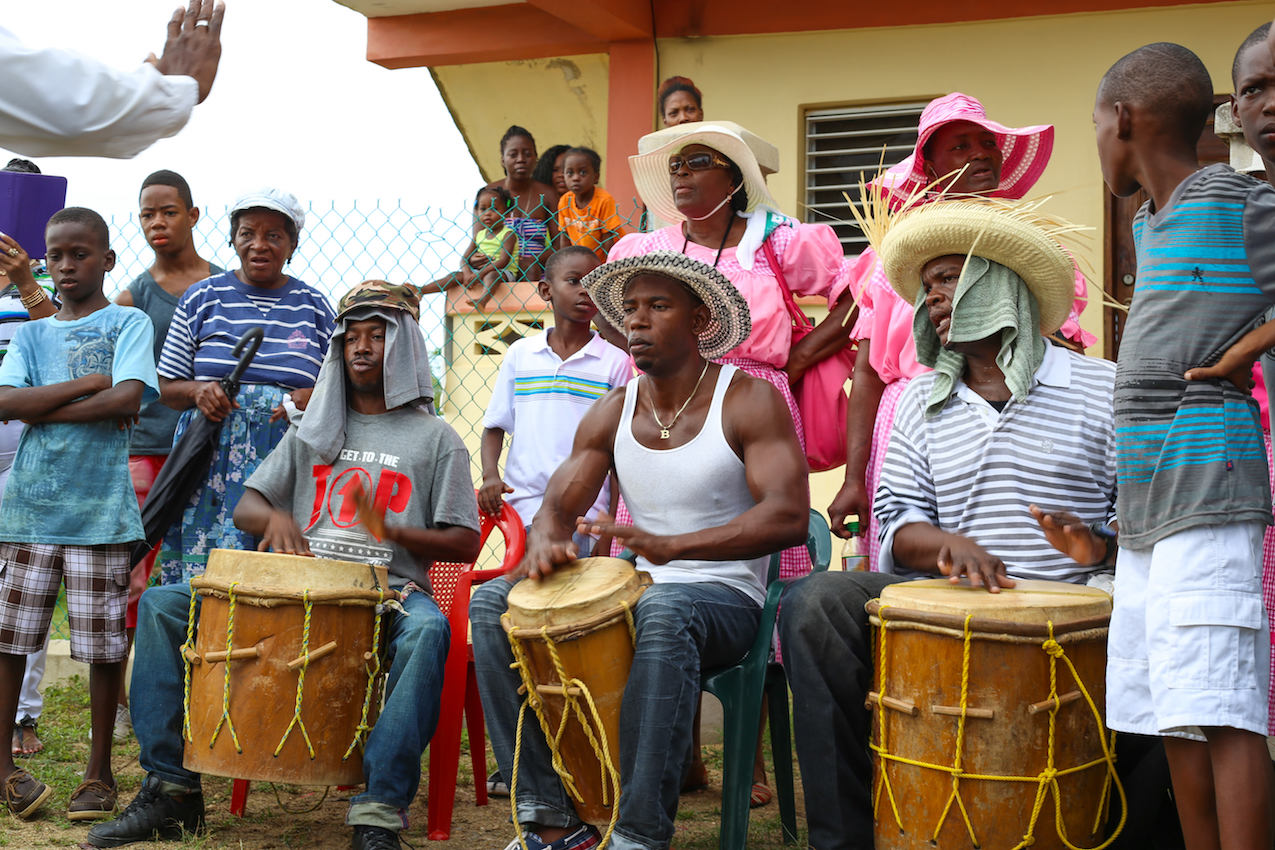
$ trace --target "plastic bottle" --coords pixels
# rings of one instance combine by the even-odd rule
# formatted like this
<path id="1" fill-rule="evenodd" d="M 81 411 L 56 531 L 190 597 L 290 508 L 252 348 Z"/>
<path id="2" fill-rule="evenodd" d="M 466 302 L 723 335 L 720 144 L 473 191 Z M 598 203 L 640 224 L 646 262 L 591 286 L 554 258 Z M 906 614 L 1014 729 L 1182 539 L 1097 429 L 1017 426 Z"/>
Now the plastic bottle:
<path id="1" fill-rule="evenodd" d="M 859 515 L 849 515 L 846 522 L 846 529 L 851 536 L 846 538 L 842 548 L 841 557 L 842 569 L 846 571 L 866 571 L 868 567 L 868 552 L 861 528 Z"/>

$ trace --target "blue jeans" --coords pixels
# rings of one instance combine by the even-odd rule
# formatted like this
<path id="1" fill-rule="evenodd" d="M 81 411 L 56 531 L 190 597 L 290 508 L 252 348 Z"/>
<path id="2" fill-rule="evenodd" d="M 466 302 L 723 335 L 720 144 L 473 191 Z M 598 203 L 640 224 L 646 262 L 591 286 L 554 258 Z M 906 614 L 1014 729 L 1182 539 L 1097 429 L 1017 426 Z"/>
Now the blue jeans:
<path id="1" fill-rule="evenodd" d="M 659 850 L 667 848 L 672 837 L 682 775 L 690 752 L 691 729 L 700 691 L 700 671 L 733 664 L 747 651 L 757 632 L 761 608 L 744 594 L 721 584 L 706 582 L 697 584 L 663 583 L 648 588 L 633 610 L 637 637 L 634 661 L 621 703 L 619 748 L 622 792 L 618 820 L 610 845 L 618 850 Z M 507 609 L 508 582 L 498 580 L 485 584 L 475 592 L 470 608 L 477 679 L 494 752 L 504 778 L 511 778 L 518 712 L 522 699 L 516 692 L 522 681 L 517 671 L 510 669 L 512 654 L 499 618 Z M 549 750 L 531 713 L 525 720 L 517 789 L 517 814 L 520 824 L 569 827 L 580 820 L 551 765 Z"/>
<path id="2" fill-rule="evenodd" d="M 374 825 L 397 830 L 403 827 L 403 813 L 415 796 L 419 783 L 421 758 L 437 724 L 449 634 L 447 621 L 431 597 L 416 591 L 403 602 L 406 614 L 391 613 L 386 622 L 389 658 L 386 702 L 363 751 L 366 791 L 352 798 L 347 823 Z M 131 714 L 140 749 L 139 763 L 146 772 L 181 789 L 198 789 L 201 777 L 182 767 L 183 665 L 179 647 L 185 642 L 190 596 L 188 584 L 175 584 L 149 588 L 140 599 L 136 632 Z"/>

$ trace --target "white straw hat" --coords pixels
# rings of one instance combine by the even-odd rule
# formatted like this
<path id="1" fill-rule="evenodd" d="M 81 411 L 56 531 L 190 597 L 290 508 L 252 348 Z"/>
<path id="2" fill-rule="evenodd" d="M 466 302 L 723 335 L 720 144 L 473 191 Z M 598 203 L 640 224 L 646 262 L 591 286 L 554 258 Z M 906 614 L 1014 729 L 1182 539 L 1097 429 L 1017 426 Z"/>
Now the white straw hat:
<path id="1" fill-rule="evenodd" d="M 979 256 L 1008 267 L 1022 278 L 1039 303 L 1042 334 L 1048 335 L 1058 330 L 1067 318 L 1075 295 L 1075 264 L 1053 234 L 1076 231 L 1076 227 L 1055 218 L 1047 218 L 1037 213 L 1037 204 L 1015 204 L 1011 202 L 951 201 L 921 205 L 901 214 L 889 226 L 878 251 L 892 288 L 911 305 L 922 285 L 921 271 L 928 262 L 946 255 Z"/>
<path id="2" fill-rule="evenodd" d="M 241 195 L 233 204 L 230 211 L 230 217 L 249 209 L 261 208 L 281 213 L 293 222 L 299 236 L 304 227 L 305 213 L 298 199 L 292 194 L 280 189 L 267 187 Z"/>
<path id="3" fill-rule="evenodd" d="M 776 146 L 732 121 L 707 121 L 681 124 L 648 134 L 639 139 L 637 155 L 628 157 L 636 188 L 641 199 L 652 212 L 662 220 L 674 223 L 684 221 L 687 217 L 677 210 L 672 190 L 668 162 L 670 157 L 692 144 L 701 144 L 719 152 L 737 165 L 743 176 L 743 187 L 747 200 L 746 211 L 751 212 L 761 206 L 778 211 L 778 206 L 766 187 L 764 176 L 779 171 L 779 155 Z"/>
<path id="4" fill-rule="evenodd" d="M 710 360 L 720 357 L 740 345 L 751 333 L 751 320 L 748 304 L 729 279 L 713 267 L 678 252 L 663 250 L 605 263 L 586 275 L 581 281 L 602 314 L 614 327 L 622 329 L 624 321 L 622 303 L 626 288 L 635 277 L 642 274 L 655 274 L 678 281 L 692 291 L 710 310 L 710 322 L 700 333 L 698 345 L 702 356 Z"/>

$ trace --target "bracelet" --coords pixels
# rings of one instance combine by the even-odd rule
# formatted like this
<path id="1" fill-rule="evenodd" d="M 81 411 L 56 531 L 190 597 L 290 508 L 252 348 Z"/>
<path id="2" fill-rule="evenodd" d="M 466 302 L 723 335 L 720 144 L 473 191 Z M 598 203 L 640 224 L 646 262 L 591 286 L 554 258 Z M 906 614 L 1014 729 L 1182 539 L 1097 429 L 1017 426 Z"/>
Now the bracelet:
<path id="1" fill-rule="evenodd" d="M 20 295 L 20 301 L 23 306 L 29 310 L 35 308 L 48 299 L 47 294 L 43 288 L 37 285 L 37 290 L 29 295 Z"/>
<path id="2" fill-rule="evenodd" d="M 1112 563 L 1112 558 L 1118 548 L 1118 533 L 1104 521 L 1097 521 L 1087 525 L 1092 535 L 1103 541 L 1105 548 L 1103 563 L 1107 564 Z"/>

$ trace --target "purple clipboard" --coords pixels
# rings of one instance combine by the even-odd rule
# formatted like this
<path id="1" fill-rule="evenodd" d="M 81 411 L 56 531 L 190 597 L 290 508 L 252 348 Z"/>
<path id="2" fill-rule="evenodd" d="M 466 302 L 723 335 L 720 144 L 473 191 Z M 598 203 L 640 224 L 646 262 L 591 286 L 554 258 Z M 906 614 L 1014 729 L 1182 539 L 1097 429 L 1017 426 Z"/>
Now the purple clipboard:
<path id="1" fill-rule="evenodd" d="M 46 252 L 45 239 L 45 228 L 50 217 L 65 206 L 67 178 L 50 175 L 0 171 L 0 231 L 14 238 L 31 258 L 43 258 Z"/>

